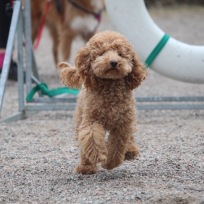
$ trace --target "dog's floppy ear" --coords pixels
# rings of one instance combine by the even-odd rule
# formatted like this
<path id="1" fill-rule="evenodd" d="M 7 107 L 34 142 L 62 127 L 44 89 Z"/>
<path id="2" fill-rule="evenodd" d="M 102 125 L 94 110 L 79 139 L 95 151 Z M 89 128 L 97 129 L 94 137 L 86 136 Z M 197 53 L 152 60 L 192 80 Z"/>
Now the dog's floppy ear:
<path id="1" fill-rule="evenodd" d="M 133 56 L 132 61 L 132 71 L 127 75 L 129 76 L 126 76 L 125 80 L 127 87 L 128 87 L 132 90 L 138 87 L 141 83 L 146 77 L 147 75 L 147 71 L 145 65 L 142 64 L 138 59 L 135 53 L 133 53 L 132 56 Z"/>
<path id="2" fill-rule="evenodd" d="M 57 65 L 57 66 L 59 70 L 59 75 L 60 79 L 64 85 L 69 87 L 72 88 L 80 88 L 82 84 L 82 81 L 79 74 L 78 70 L 74 67 L 69 65 L 69 64 L 65 62 L 62 62 Z"/>
<path id="3" fill-rule="evenodd" d="M 91 50 L 90 50 L 88 45 L 86 45 L 86 46 L 80 49 L 77 54 L 75 62 L 76 66 L 78 69 L 80 75 L 83 81 L 84 86 L 87 88 L 91 88 L 95 87 L 96 81 L 93 71 L 91 68 L 91 60 L 92 62 L 91 55 Z"/>

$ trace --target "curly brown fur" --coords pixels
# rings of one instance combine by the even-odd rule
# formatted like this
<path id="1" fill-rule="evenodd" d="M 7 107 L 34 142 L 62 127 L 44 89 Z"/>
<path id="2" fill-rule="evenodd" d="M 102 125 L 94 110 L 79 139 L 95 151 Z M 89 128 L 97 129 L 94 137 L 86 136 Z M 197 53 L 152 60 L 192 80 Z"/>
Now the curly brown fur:
<path id="1" fill-rule="evenodd" d="M 71 88 L 75 87 L 76 88 L 81 88 L 82 82 L 81 78 L 77 69 L 74 67 L 65 62 L 62 62 L 57 65 L 60 70 L 59 75 L 61 80 L 63 84 Z"/>
<path id="2" fill-rule="evenodd" d="M 97 34 L 91 38 L 84 48 L 80 49 L 76 58 L 76 69 L 68 65 L 63 66 L 59 66 L 60 77 L 63 83 L 72 87 L 78 87 L 79 84 L 83 84 L 78 100 L 75 113 L 76 127 L 76 136 L 79 144 L 81 155 L 81 160 L 79 165 L 76 169 L 76 173 L 91 174 L 96 172 L 97 163 L 101 163 L 104 168 L 108 169 L 112 169 L 118 166 L 125 160 L 132 160 L 138 155 L 139 151 L 133 137 L 136 123 L 136 119 L 135 100 L 133 94 L 133 90 L 140 85 L 146 76 L 146 70 L 137 58 L 132 46 L 129 43 L 121 34 L 110 31 L 106 31 Z M 108 132 L 108 139 L 105 141 L 106 132 Z"/>
<path id="3" fill-rule="evenodd" d="M 69 59 L 71 48 L 72 43 L 76 36 L 80 36 L 85 42 L 90 39 L 93 35 L 95 31 L 96 26 L 98 23 L 94 16 L 83 11 L 79 9 L 74 6 L 67 0 L 58 0 L 56 1 L 51 1 L 49 10 L 46 16 L 46 24 L 50 33 L 53 43 L 52 51 L 55 63 L 57 64 L 59 56 L 58 50 L 60 46 L 60 48 L 63 60 L 65 61 Z M 31 7 L 32 29 L 32 42 L 36 39 L 41 22 L 45 15 L 46 5 L 48 1 L 46 0 L 31 0 Z M 104 4 L 103 0 L 75 0 L 73 1 L 89 11 L 98 13 L 104 8 Z M 60 6 L 59 12 L 56 7 L 57 1 Z"/>

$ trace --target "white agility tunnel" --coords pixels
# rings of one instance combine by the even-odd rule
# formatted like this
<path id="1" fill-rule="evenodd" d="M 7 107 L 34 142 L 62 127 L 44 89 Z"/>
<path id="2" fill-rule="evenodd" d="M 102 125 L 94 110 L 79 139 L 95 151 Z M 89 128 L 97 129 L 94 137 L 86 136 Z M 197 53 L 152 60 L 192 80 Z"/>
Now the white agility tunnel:
<path id="1" fill-rule="evenodd" d="M 128 40 L 132 43 L 134 47 L 136 52 L 141 60 L 145 62 L 145 61 L 152 51 L 162 38 L 165 34 L 154 22 L 150 16 L 145 5 L 144 0 L 106 0 L 106 8 L 111 22 L 115 29 L 119 32 L 126 36 Z M 164 47 L 156 58 L 151 65 L 151 69 L 167 77 L 181 81 L 193 83 L 204 83 L 204 46 L 198 46 L 186 44 L 179 41 L 175 39 L 170 37 L 170 38 Z"/>

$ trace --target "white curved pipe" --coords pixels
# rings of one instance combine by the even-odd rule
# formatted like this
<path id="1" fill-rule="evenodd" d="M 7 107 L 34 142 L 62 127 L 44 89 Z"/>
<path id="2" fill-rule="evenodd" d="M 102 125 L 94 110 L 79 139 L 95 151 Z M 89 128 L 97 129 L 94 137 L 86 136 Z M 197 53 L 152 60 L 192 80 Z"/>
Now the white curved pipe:
<path id="1" fill-rule="evenodd" d="M 109 17 L 112 23 L 116 30 L 125 35 L 129 41 L 133 44 L 134 48 L 141 60 L 145 61 L 146 59 L 158 43 L 162 38 L 165 33 L 154 23 L 147 10 L 143 0 L 106 0 L 106 6 Z M 195 83 L 204 83 L 204 46 L 196 46 L 183 43 L 172 38 L 170 38 L 166 45 L 161 51 L 157 57 L 152 63 L 151 68 L 157 72 L 165 76 L 181 81 Z"/>

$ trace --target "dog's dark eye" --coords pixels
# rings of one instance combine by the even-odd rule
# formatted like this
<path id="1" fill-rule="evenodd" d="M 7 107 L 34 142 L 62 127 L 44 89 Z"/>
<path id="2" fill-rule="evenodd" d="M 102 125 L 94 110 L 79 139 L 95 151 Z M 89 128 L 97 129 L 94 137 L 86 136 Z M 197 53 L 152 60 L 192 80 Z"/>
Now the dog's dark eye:
<path id="1" fill-rule="evenodd" d="M 122 57 L 122 54 L 120 53 L 117 54 L 121 57 Z"/>

